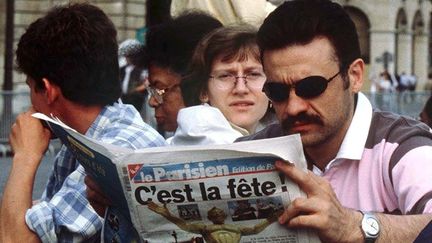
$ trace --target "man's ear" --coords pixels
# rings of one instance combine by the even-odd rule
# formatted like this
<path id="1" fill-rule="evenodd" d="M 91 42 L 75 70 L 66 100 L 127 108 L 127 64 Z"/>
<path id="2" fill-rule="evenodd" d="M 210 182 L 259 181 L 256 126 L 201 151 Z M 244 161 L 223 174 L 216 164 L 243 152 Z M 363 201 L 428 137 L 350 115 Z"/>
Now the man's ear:
<path id="1" fill-rule="evenodd" d="M 54 84 L 47 79 L 45 78 L 42 79 L 45 90 L 45 94 L 47 101 L 48 104 L 52 104 L 54 101 L 58 99 L 60 94 L 61 94 L 60 87 Z"/>
<path id="2" fill-rule="evenodd" d="M 353 93 L 357 93 L 361 90 L 364 80 L 363 81 L 364 71 L 364 67 L 365 65 L 363 60 L 359 58 L 352 62 L 349 68 L 348 73 L 349 78 L 350 82 L 350 88 Z"/>
<path id="3" fill-rule="evenodd" d="M 364 65 L 365 67 L 364 61 L 360 58 L 358 58 L 352 62 L 348 70 L 348 76 L 350 83 L 350 90 L 354 93 L 359 93 L 363 85 Z"/>

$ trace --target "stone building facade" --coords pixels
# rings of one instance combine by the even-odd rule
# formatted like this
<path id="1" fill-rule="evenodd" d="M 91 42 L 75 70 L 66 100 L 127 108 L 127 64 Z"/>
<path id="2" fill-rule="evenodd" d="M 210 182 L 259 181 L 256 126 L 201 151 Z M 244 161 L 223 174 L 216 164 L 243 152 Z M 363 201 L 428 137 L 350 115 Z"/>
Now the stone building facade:
<path id="1" fill-rule="evenodd" d="M 356 24 L 360 39 L 362 54 L 368 65 L 369 77 L 386 69 L 391 73 L 400 74 L 404 72 L 408 74 L 414 74 L 418 81 L 417 90 L 430 89 L 431 85 L 429 80 L 432 73 L 431 58 L 430 47 L 431 49 L 431 14 L 432 6 L 431 1 L 419 0 L 339 0 L 338 2 L 344 6 Z"/>
<path id="2" fill-rule="evenodd" d="M 20 37 L 24 32 L 27 26 L 37 18 L 45 14 L 47 10 L 53 6 L 70 2 L 89 2 L 98 6 L 106 12 L 115 25 L 118 31 L 118 36 L 119 42 L 128 38 L 136 38 L 137 30 L 145 26 L 145 4 L 146 0 L 89 0 L 91 1 L 79 0 L 68 1 L 60 0 L 15 0 L 14 37 L 14 49 Z M 1 0 L 0 3 L 0 78 L 0 84 L 3 84 L 4 57 L 6 14 L 6 0 Z M 14 72 L 14 88 L 19 88 L 24 85 L 25 79 L 21 74 Z"/>
<path id="3" fill-rule="evenodd" d="M 403 72 L 416 75 L 418 80 L 417 90 L 422 90 L 431 87 L 429 79 L 432 73 L 431 55 L 429 51 L 431 47 L 431 21 L 432 1 L 420 0 L 334 0 L 344 6 L 356 24 L 360 39 L 363 57 L 366 61 L 368 74 L 367 78 L 386 69 L 391 73 L 399 73 Z M 231 23 L 235 21 L 246 21 L 258 25 L 265 15 L 272 9 L 265 0 L 172 0 L 172 11 L 174 15 L 182 10 L 190 8 L 198 8 L 213 12 L 223 23 Z M 89 0 L 99 6 L 110 16 L 117 28 L 119 41 L 135 37 L 138 29 L 145 26 L 145 0 Z M 51 0 L 15 0 L 15 44 L 28 24 L 38 17 L 42 15 L 53 5 L 69 1 Z M 4 67 L 4 34 L 6 1 L 0 1 L 0 66 Z M 23 83 L 24 79 L 15 73 L 13 81 L 17 84 Z M 271 0 L 276 5 L 284 0 Z M 367 80 L 364 89 L 368 90 L 370 84 Z M 0 77 L 3 77 L 3 68 L 0 68 Z"/>

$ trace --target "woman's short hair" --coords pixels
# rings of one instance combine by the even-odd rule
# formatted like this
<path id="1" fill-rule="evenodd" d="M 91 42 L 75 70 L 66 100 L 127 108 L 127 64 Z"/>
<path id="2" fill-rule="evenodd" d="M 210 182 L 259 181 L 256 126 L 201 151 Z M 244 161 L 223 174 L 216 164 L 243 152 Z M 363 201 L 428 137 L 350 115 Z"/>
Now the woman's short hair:
<path id="1" fill-rule="evenodd" d="M 201 102 L 199 98 L 201 93 L 207 91 L 207 86 L 212 66 L 216 58 L 221 58 L 221 60 L 229 62 L 238 60 L 243 61 L 249 58 L 253 58 L 257 61 L 261 62 L 258 46 L 256 42 L 256 36 L 257 30 L 252 26 L 245 24 L 232 26 L 218 28 L 207 35 L 199 42 L 197 46 L 190 62 L 189 70 L 181 84 L 182 95 L 186 106 L 199 105 Z"/>

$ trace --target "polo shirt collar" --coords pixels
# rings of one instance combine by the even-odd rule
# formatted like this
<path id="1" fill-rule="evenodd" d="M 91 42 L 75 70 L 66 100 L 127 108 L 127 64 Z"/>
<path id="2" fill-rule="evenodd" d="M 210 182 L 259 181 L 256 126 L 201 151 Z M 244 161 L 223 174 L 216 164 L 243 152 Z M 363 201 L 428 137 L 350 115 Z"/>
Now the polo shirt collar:
<path id="1" fill-rule="evenodd" d="M 360 160 L 362 156 L 368 135 L 370 127 L 373 112 L 371 104 L 367 98 L 363 93 L 358 93 L 358 97 L 356 106 L 353 118 L 349 127 L 339 150 L 335 158 L 329 162 L 323 171 L 314 165 L 312 165 L 312 169 L 313 173 L 317 175 L 322 176 L 324 172 L 328 170 L 336 161 L 345 159 L 350 160 Z"/>
<path id="2" fill-rule="evenodd" d="M 358 93 L 358 99 L 353 118 L 350 125 L 335 159 L 339 159 L 360 160 L 362 156 L 370 128 L 372 117 L 373 110 L 371 104 L 367 98 L 363 93 Z"/>

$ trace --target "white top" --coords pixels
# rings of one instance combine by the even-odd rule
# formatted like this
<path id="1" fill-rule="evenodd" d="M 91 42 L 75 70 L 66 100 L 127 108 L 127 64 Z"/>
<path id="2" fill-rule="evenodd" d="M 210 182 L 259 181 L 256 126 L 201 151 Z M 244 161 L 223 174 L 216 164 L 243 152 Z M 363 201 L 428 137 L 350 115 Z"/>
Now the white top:
<path id="1" fill-rule="evenodd" d="M 227 144 L 232 142 L 239 137 L 244 136 L 239 131 L 235 130 L 224 116 L 219 109 L 206 105 L 200 105 L 184 108 L 179 111 L 177 118 L 178 127 L 174 135 L 166 140 L 169 145 L 196 145 L 219 144 Z"/>

